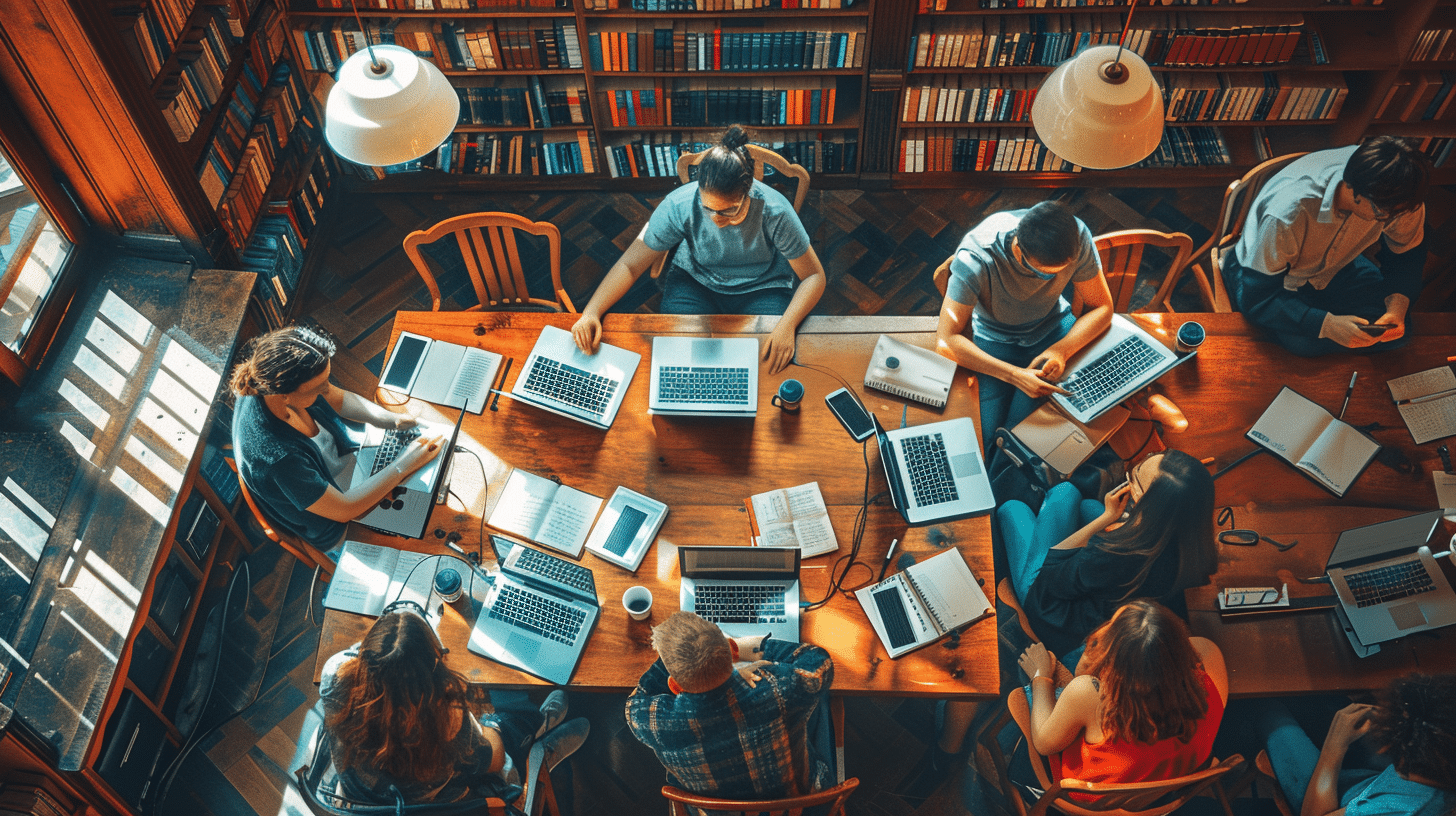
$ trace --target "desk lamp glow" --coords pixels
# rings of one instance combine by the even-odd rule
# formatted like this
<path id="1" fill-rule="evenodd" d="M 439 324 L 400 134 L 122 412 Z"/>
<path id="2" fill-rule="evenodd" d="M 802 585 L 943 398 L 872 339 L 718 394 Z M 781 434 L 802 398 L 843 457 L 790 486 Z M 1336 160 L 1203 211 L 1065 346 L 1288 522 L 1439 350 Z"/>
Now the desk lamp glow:
<path id="1" fill-rule="evenodd" d="M 1137 163 L 1157 149 L 1162 137 L 1164 111 L 1162 94 L 1145 61 L 1135 53 L 1123 49 L 1136 0 L 1133 1 L 1118 45 L 1093 46 L 1059 65 L 1040 86 L 1032 106 L 1031 117 L 1034 130 L 1049 151 L 1071 163 L 1093 169 L 1116 169 Z"/>
<path id="2" fill-rule="evenodd" d="M 459 115 L 459 97 L 439 69 L 403 47 L 384 44 L 376 46 L 369 43 L 368 30 L 359 22 L 366 39 L 366 49 L 352 54 L 340 67 L 326 103 L 324 131 L 327 142 L 340 157 L 361 165 L 386 166 L 410 161 L 433 151 L 454 131 Z M 358 21 L 357 6 L 351 1 Z"/>

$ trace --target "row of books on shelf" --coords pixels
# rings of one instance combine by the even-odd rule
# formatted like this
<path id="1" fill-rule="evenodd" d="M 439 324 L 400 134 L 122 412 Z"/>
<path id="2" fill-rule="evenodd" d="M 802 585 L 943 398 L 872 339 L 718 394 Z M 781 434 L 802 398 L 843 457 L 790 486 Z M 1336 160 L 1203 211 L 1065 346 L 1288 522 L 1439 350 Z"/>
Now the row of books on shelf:
<path id="1" fill-rule="evenodd" d="M 570 8 L 570 0 L 358 0 L 361 9 L 424 11 L 475 10 L 498 11 L 521 8 L 534 9 Z M 323 9 L 351 9 L 350 0 L 316 0 L 317 7 Z"/>
<path id="2" fill-rule="evenodd" d="M 845 20 L 820 23 L 833 28 L 813 31 L 797 30 L 771 31 L 719 28 L 714 21 L 690 22 L 680 20 L 673 23 L 643 21 L 636 23 L 609 25 L 588 34 L 588 55 L 595 71 L 792 71 L 863 67 L 865 39 L 862 22 Z"/>
<path id="3" fill-rule="evenodd" d="M 1414 45 L 1410 57 L 1411 61 L 1447 61 L 1456 59 L 1456 39 L 1451 36 L 1456 29 L 1448 28 L 1440 29 L 1426 29 L 1421 32 Z"/>
<path id="4" fill-rule="evenodd" d="M 295 130 L 308 110 L 308 95 L 300 73 L 292 71 L 288 61 L 280 60 L 267 87 L 255 91 L 250 82 L 239 81 L 232 99 L 209 143 L 199 171 L 199 181 L 208 200 L 216 207 L 241 167 L 245 165 L 244 157 L 253 142 L 261 141 L 264 155 L 271 158 L 288 146 Z"/>
<path id="5" fill-rule="evenodd" d="M 913 35 L 910 68 L 1055 66 L 1089 46 L 1119 43 L 1125 21 L 1121 14 L 1079 12 L 1068 15 L 1028 15 L 993 17 L 929 18 L 929 29 Z M 1143 15 L 1128 33 L 1125 46 L 1151 65 L 1182 66 L 1254 65 L 1286 63 L 1295 58 L 1305 27 L 1303 15 L 1296 13 L 1266 12 L 1241 15 L 1237 20 L 1213 13 L 1186 12 L 1160 15 Z"/>
<path id="6" fill-rule="evenodd" d="M 310 149 L 319 142 L 319 129 L 311 106 L 299 118 L 300 124 L 287 148 L 280 146 L 269 121 L 265 119 L 258 124 L 244 149 L 239 165 L 217 206 L 217 214 L 235 248 L 241 249 L 246 243 L 267 200 L 271 183 L 280 166 L 286 163 L 295 166 L 307 159 Z"/>
<path id="7" fill-rule="evenodd" d="M 1154 153 L 1135 166 L 1146 168 L 1160 168 L 1228 165 L 1233 162 L 1220 129 L 1213 127 L 1196 127 L 1172 127 L 1164 129 L 1163 137 Z"/>
<path id="8" fill-rule="evenodd" d="M 1033 136 L 1015 136 L 992 129 L 953 130 L 945 129 L 928 129 L 908 132 L 901 140 L 897 166 L 898 172 L 1018 172 L 1023 171 L 1080 172 L 1081 168 L 1055 155 Z"/>
<path id="9" fill-rule="evenodd" d="M 1441 168 L 1446 166 L 1451 156 L 1453 146 L 1456 146 L 1456 139 L 1449 137 L 1427 137 L 1415 140 L 1423 152 L 1431 158 L 1434 167 Z"/>
<path id="10" fill-rule="evenodd" d="M 583 61 L 575 22 L 566 18 L 473 20 L 467 24 L 421 18 L 371 19 L 364 21 L 365 31 L 351 18 L 323 18 L 292 30 L 298 51 L 310 70 L 332 73 L 351 55 L 366 47 L 366 42 L 394 44 L 408 49 L 446 71 L 561 69 L 582 68 Z"/>
<path id="11" fill-rule="evenodd" d="M 687 134 L 674 133 L 643 134 L 627 143 L 605 147 L 606 166 L 611 177 L 676 177 L 676 160 L 681 154 L 701 152 L 717 142 L 691 140 Z M 812 132 L 777 134 L 774 140 L 753 142 L 776 152 L 792 163 L 799 164 L 812 174 L 855 172 L 857 157 L 857 137 L 851 133 L 831 134 L 826 138 L 825 134 Z"/>
<path id="12" fill-rule="evenodd" d="M 514 85 L 455 87 L 455 92 L 460 98 L 460 124 L 467 125 L 536 128 L 548 128 L 570 124 L 591 124 L 590 104 L 582 104 L 588 96 L 582 79 L 574 77 L 532 77 L 517 80 Z"/>
<path id="13" fill-rule="evenodd" d="M 173 94 L 163 109 L 163 116 L 177 141 L 186 142 L 192 138 L 203 117 L 218 103 L 238 39 L 223 30 L 219 15 L 215 13 L 204 30 L 199 57 L 183 68 L 163 90 Z M 262 14 L 257 33 L 240 54 L 243 64 L 242 76 L 252 82 L 255 90 L 268 77 L 287 46 L 282 14 L 270 6 Z"/>
<path id="14" fill-rule="evenodd" d="M 901 119 L 906 122 L 1029 122 L 1031 107 L 1042 75 L 969 75 L 937 77 L 925 84 L 907 86 L 904 96 Z"/>
<path id="15" fill-rule="evenodd" d="M 565 175 L 597 172 L 596 143 L 594 134 L 588 130 L 545 133 L 491 134 L 455 134 L 438 148 L 420 159 L 387 167 L 349 166 L 354 173 L 365 179 L 382 179 L 390 175 L 433 169 L 461 175 Z"/>
<path id="16" fill-rule="evenodd" d="M 582 0 L 585 10 L 612 10 L 620 8 L 642 11 L 680 12 L 685 11 L 728 11 L 766 9 L 836 9 L 853 7 L 858 0 L 628 0 L 624 3 L 620 0 Z"/>
<path id="17" fill-rule="evenodd" d="M 655 87 L 643 89 L 609 90 L 600 93 L 602 104 L 610 113 L 611 125 L 615 127 L 656 126 L 701 127 L 738 123 L 748 125 L 791 125 L 834 124 L 837 98 L 836 82 L 832 79 L 794 80 L 796 87 L 788 87 L 788 80 L 760 84 L 774 86 L 752 89 L 736 86 L 730 80 L 711 85 L 702 80 L 659 82 Z"/>
<path id="18" fill-rule="evenodd" d="M 150 16 L 161 38 L 160 43 L 171 50 L 189 30 L 188 22 L 198 4 L 195 0 L 153 0 L 142 9 L 142 16 Z M 213 0 L 205 4 L 221 13 L 230 32 L 236 39 L 244 36 L 247 22 L 262 0 Z M 113 14 L 120 14 L 119 9 L 113 8 Z M 124 7 L 131 8 L 136 5 L 128 3 Z"/>
<path id="19" fill-rule="evenodd" d="M 239 254 L 241 266 L 244 270 L 256 272 L 259 278 L 258 285 L 261 296 L 258 301 L 270 327 L 280 327 L 286 323 L 288 304 L 297 287 L 303 265 L 305 244 L 301 225 L 296 222 L 292 207 L 288 201 L 272 201 L 265 204 L 257 220 L 247 245 Z"/>
<path id="20" fill-rule="evenodd" d="M 1407 122 L 1452 119 L 1453 84 L 1456 84 L 1456 71 L 1423 71 L 1412 74 L 1401 74 L 1388 90 L 1375 115 L 1375 120 Z"/>
<path id="21" fill-rule="evenodd" d="M 1115 5 L 1127 5 L 1126 0 L 979 0 L 979 7 L 985 9 L 1036 7 L 1073 7 Z M 1247 0 L 1159 0 L 1153 5 L 1180 6 L 1240 5 L 1247 3 Z M 920 14 L 947 10 L 947 0 L 919 0 Z M 1324 5 L 1348 6 L 1353 5 L 1381 5 L 1384 0 L 1325 0 Z"/>
<path id="22" fill-rule="evenodd" d="M 1160 72 L 1156 75 L 1165 95 L 1165 120 L 1172 122 L 1223 121 L 1336 120 L 1349 92 L 1340 71 L 1284 71 L 1280 72 L 1235 72 L 1212 74 L 1185 72 Z"/>

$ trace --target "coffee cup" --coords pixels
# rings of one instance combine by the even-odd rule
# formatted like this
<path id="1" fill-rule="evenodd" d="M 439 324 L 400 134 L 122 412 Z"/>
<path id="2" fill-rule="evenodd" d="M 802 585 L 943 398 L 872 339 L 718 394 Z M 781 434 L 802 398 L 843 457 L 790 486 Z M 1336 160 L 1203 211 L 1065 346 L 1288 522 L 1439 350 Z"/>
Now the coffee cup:
<path id="1" fill-rule="evenodd" d="M 1176 333 L 1177 349 L 1181 352 L 1191 352 L 1200 346 L 1206 340 L 1206 331 L 1202 325 L 1194 321 L 1186 321 L 1181 324 Z"/>
<path id="2" fill-rule="evenodd" d="M 459 572 L 452 568 L 444 568 L 435 574 L 435 593 L 446 603 L 453 603 L 461 597 L 463 588 L 463 583 Z"/>
<path id="3" fill-rule="evenodd" d="M 624 607 L 633 620 L 645 620 L 650 616 L 653 598 L 650 590 L 643 586 L 638 585 L 631 587 L 624 592 L 622 602 Z"/>
<path id="4" fill-rule="evenodd" d="M 800 409 L 802 399 L 804 395 L 804 386 L 798 380 L 790 378 L 783 381 L 780 385 L 777 393 L 771 399 L 772 404 L 789 413 L 797 413 Z"/>

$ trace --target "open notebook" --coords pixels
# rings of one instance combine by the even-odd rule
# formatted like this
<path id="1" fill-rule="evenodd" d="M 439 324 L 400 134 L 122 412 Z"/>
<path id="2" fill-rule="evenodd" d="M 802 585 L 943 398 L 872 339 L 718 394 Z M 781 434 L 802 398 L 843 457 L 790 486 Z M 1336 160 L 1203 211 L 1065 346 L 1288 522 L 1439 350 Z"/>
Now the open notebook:
<path id="1" fill-rule="evenodd" d="M 958 549 L 951 549 L 936 555 L 876 584 L 857 590 L 855 594 L 892 659 L 940 639 L 959 627 L 991 614 L 991 604 Z"/>

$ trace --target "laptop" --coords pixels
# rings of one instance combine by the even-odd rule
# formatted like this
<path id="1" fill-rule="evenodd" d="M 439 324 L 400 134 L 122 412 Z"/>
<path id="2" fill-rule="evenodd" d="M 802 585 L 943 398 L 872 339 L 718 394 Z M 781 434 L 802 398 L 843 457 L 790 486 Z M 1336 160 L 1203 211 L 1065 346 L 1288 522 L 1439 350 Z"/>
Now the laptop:
<path id="1" fill-rule="evenodd" d="M 992 509 L 995 502 L 977 440 L 974 421 L 966 417 L 935 422 L 886 432 L 875 415 L 871 413 L 883 466 L 894 506 L 910 524 L 931 523 Z"/>
<path id="2" fill-rule="evenodd" d="M 1090 422 L 1082 423 L 1068 417 L 1056 403 L 1047 401 L 1010 430 L 1011 435 L 1025 447 L 1024 455 L 1037 457 L 1059 475 L 1067 477 L 1122 427 L 1131 414 L 1129 409 L 1119 404 L 1113 406 Z"/>
<path id="3" fill-rule="evenodd" d="M 408 477 L 366 514 L 355 520 L 375 530 L 411 538 L 422 538 L 431 512 L 443 487 L 449 483 L 446 478 L 465 413 L 462 409 L 449 437 L 447 445 L 443 451 Z M 386 431 L 370 426 L 365 445 L 358 451 L 349 481 L 351 489 L 390 465 L 421 432 L 419 426 L 402 431 L 392 430 Z"/>
<path id="4" fill-rule="evenodd" d="M 1114 314 L 1110 328 L 1069 360 L 1066 374 L 1058 385 L 1071 394 L 1054 393 L 1052 397 L 1071 417 L 1082 423 L 1088 423 L 1184 361 L 1195 356 L 1196 350 L 1179 354 L 1122 314 Z"/>
<path id="5" fill-rule="evenodd" d="M 468 641 L 468 650 L 563 686 L 567 684 L 601 613 L 591 569 L 492 534 L 490 538 L 499 566 Z"/>
<path id="6" fill-rule="evenodd" d="M 1344 531 L 1338 538 L 1327 563 L 1326 572 L 1339 600 L 1337 610 L 1357 651 L 1395 638 L 1456 623 L 1456 594 L 1426 544 L 1444 512 L 1438 510 Z"/>
<path id="7" fill-rule="evenodd" d="M 678 548 L 680 573 L 680 609 L 693 612 L 718 625 L 728 637 L 772 636 L 777 639 L 798 642 L 801 588 L 799 580 L 800 552 L 797 548 L 730 546 L 682 546 Z"/>
<path id="8" fill-rule="evenodd" d="M 655 337 L 653 341 L 648 413 L 684 416 L 755 417 L 758 405 L 758 378 L 759 344 L 756 338 Z"/>
<path id="9" fill-rule="evenodd" d="M 542 331 L 510 393 L 518 400 L 604 430 L 609 429 L 621 405 L 640 360 L 640 354 L 602 342 L 595 354 L 588 355 L 577 347 L 570 332 L 548 325 Z"/>
<path id="10" fill-rule="evenodd" d="M 436 404 L 481 413 L 502 358 L 498 353 L 438 340 L 407 332 L 401 332 L 380 379 L 381 388 Z"/>

